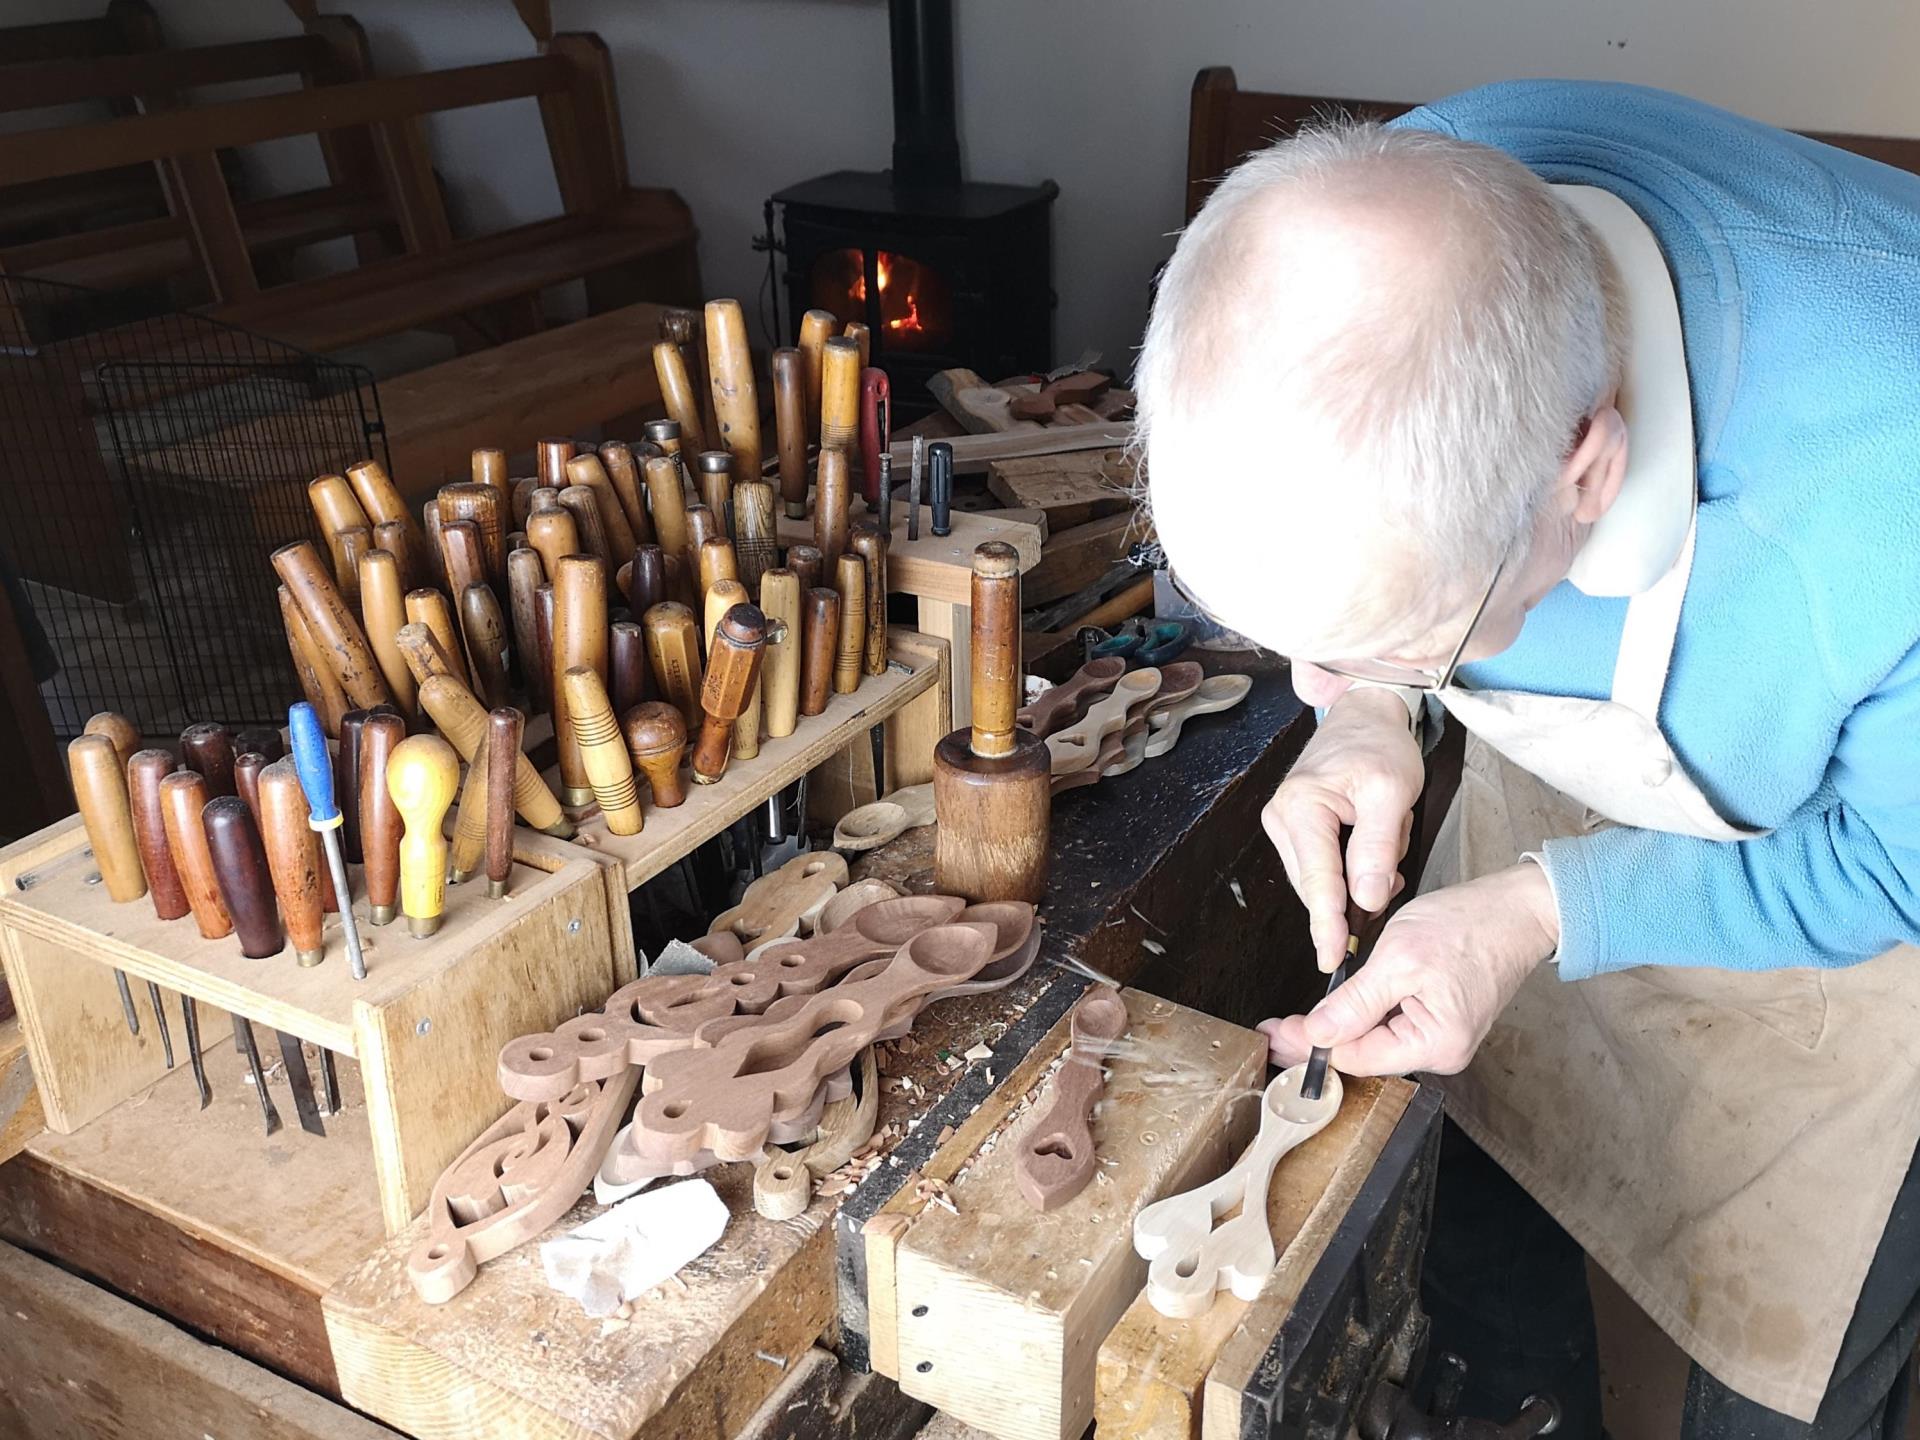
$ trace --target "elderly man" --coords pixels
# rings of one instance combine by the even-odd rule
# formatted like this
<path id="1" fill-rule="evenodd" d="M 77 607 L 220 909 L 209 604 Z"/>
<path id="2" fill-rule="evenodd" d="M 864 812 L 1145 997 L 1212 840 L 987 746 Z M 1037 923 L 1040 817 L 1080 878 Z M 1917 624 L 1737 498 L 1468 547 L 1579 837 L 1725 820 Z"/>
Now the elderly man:
<path id="1" fill-rule="evenodd" d="M 1920 1314 L 1920 708 L 1920 179 L 1670 95 L 1627 87 L 1530 82 L 1477 90 L 1383 126 L 1337 126 L 1278 144 L 1234 170 L 1182 238 L 1162 282 L 1138 371 L 1154 514 L 1177 579 L 1205 611 L 1292 660 L 1296 688 L 1324 720 L 1265 815 L 1326 969 L 1344 952 L 1347 901 L 1377 911 L 1393 896 L 1428 741 L 1443 722 L 1469 731 L 1467 770 L 1418 896 L 1384 929 L 1366 967 L 1310 1014 L 1267 1023 L 1281 1064 L 1322 1043 L 1348 1073 L 1433 1072 L 1449 1100 L 1426 1292 L 1438 1342 L 1469 1360 L 1473 1405 L 1511 1414 L 1530 1389 L 1559 1394 L 1569 1436 L 1601 1433 L 1585 1250 L 1690 1354 L 1689 1435 L 1880 1435 Z"/>

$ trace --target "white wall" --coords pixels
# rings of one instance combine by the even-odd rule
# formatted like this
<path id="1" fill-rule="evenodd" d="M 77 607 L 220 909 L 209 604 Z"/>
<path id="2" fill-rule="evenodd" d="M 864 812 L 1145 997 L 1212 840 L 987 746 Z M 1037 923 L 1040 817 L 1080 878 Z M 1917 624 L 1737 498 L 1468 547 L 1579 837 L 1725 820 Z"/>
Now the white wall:
<path id="1" fill-rule="evenodd" d="M 1052 177 L 1063 187 L 1056 211 L 1057 350 L 1064 358 L 1089 345 L 1121 364 L 1143 321 L 1147 282 L 1180 218 L 1188 86 L 1201 65 L 1233 64 L 1244 87 L 1421 100 L 1496 78 L 1533 74 L 1661 84 L 1790 127 L 1920 135 L 1920 90 L 1910 79 L 1920 48 L 1920 9 L 1901 0 L 1275 0 L 958 0 L 959 91 L 965 165 L 971 177 L 1022 183 Z M 557 27 L 595 30 L 613 47 L 633 179 L 676 188 L 694 208 L 709 291 L 754 301 L 767 271 L 765 257 L 751 252 L 762 200 L 775 188 L 832 168 L 884 168 L 892 138 L 884 0 L 553 0 Z M 559 207 L 531 101 L 442 117 L 432 135 L 439 164 L 456 189 L 456 219 L 481 227 L 554 213 Z M 530 54 L 532 43 L 505 0 L 337 0 L 369 29 L 377 67 L 389 72 Z M 266 0 L 152 0 L 176 44 L 293 32 L 291 14 Z M 64 0 L 0 0 L 0 24 L 74 13 Z"/>

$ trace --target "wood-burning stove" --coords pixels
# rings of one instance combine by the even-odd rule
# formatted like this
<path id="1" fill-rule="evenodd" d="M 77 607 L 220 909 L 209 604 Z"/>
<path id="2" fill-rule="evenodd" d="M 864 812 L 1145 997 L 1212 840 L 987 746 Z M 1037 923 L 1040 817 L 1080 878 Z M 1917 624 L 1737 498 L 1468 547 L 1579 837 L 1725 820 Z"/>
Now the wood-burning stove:
<path id="1" fill-rule="evenodd" d="M 872 333 L 872 363 L 887 370 L 897 413 L 907 419 L 932 407 L 924 383 L 939 370 L 962 365 L 991 378 L 1051 368 L 1052 354 L 1050 207 L 1059 187 L 1050 180 L 1034 187 L 970 182 L 961 178 L 954 104 L 951 0 L 890 0 L 895 133 L 892 170 L 881 172 L 838 171 L 788 187 L 771 198 L 781 209 L 790 342 L 797 338 L 800 314 L 812 307 L 866 322 Z"/>

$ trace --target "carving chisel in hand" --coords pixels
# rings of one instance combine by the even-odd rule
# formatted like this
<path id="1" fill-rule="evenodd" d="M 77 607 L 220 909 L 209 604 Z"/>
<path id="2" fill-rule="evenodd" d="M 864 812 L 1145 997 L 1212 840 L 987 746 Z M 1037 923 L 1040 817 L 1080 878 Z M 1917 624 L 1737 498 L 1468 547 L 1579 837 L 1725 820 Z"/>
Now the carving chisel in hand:
<path id="1" fill-rule="evenodd" d="M 1346 910 L 1349 933 L 1345 956 L 1329 977 L 1326 994 L 1330 995 L 1363 965 L 1379 932 L 1379 916 L 1361 909 L 1350 902 Z M 1321 1093 L 1330 1056 L 1328 1047 L 1312 1047 L 1299 1094 L 1306 1100 L 1317 1100 Z M 1342 827 L 1339 843 L 1342 856 L 1346 856 L 1351 827 Z M 1366 930 L 1364 951 L 1362 941 L 1362 930 Z"/>
<path id="2" fill-rule="evenodd" d="M 366 972 L 340 837 L 343 815 L 334 800 L 333 770 L 324 735 L 312 705 L 302 702 L 289 708 L 289 725 L 296 768 L 310 809 L 309 826 L 320 834 L 340 907 L 341 926 L 353 979 L 364 980 Z"/>

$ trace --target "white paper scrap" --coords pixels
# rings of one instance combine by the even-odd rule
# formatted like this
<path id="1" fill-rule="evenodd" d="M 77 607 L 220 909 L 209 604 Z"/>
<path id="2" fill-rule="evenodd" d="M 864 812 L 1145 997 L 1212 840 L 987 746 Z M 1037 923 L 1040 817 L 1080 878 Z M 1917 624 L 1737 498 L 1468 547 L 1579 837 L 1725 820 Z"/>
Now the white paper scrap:
<path id="1" fill-rule="evenodd" d="M 729 1216 L 726 1205 L 708 1181 L 694 1178 L 626 1200 L 570 1232 L 539 1246 L 543 1267 L 550 1287 L 579 1301 L 589 1316 L 602 1317 L 669 1278 L 712 1246 L 723 1235 Z"/>

